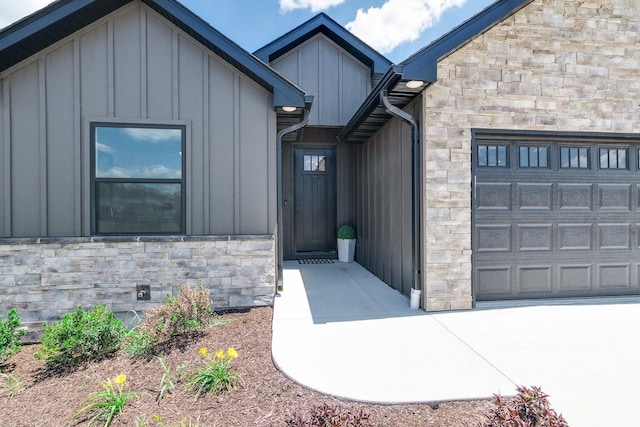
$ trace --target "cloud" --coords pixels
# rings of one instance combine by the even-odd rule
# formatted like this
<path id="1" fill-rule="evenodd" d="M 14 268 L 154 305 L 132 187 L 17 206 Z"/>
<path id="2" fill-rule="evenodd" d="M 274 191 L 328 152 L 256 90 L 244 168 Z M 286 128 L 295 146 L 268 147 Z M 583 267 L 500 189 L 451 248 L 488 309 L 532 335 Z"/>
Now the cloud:
<path id="1" fill-rule="evenodd" d="M 0 29 L 5 27 L 38 10 L 52 2 L 52 0 L 0 0 Z"/>
<path id="2" fill-rule="evenodd" d="M 182 176 L 180 169 L 173 169 L 165 165 L 157 164 L 155 165 L 145 166 L 141 168 L 134 168 L 114 167 L 99 170 L 98 176 L 102 178 L 141 178 L 174 179 L 180 179 Z"/>
<path id="3" fill-rule="evenodd" d="M 96 149 L 97 151 L 110 154 L 115 153 L 115 149 L 112 147 L 106 144 L 101 143 L 97 141 L 96 142 Z"/>
<path id="4" fill-rule="evenodd" d="M 344 2 L 346 0 L 279 0 L 280 8 L 281 11 L 286 12 L 291 11 L 297 9 L 302 9 L 309 8 L 313 13 L 320 11 L 325 10 L 331 7 L 336 6 Z"/>
<path id="5" fill-rule="evenodd" d="M 123 128 L 124 132 L 129 136 L 135 139 L 155 143 L 174 140 L 180 141 L 183 132 L 179 129 L 165 129 L 143 128 Z"/>
<path id="6" fill-rule="evenodd" d="M 424 30 L 432 26 L 439 20 L 442 13 L 449 8 L 462 6 L 467 0 L 389 0 L 380 7 L 371 7 L 367 10 L 359 9 L 354 20 L 347 24 L 346 28 L 369 45 L 383 54 L 391 52 L 400 44 L 417 40 Z"/>

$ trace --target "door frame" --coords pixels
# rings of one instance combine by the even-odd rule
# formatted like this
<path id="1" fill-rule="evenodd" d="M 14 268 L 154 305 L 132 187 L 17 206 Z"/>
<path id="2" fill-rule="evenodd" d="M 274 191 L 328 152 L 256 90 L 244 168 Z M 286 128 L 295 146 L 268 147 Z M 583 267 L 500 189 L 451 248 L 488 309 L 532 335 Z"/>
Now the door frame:
<path id="1" fill-rule="evenodd" d="M 331 251 L 311 252 L 298 252 L 296 247 L 295 236 L 295 155 L 296 149 L 334 149 L 336 172 L 336 190 L 334 193 L 336 208 L 336 220 L 337 222 L 338 198 L 337 189 L 339 180 L 338 167 L 339 158 L 338 160 L 339 151 L 336 143 L 302 142 L 285 142 L 283 145 L 282 155 L 283 181 L 283 198 L 282 202 L 283 212 L 283 256 L 284 260 L 294 260 L 312 257 L 335 258 L 337 254 L 336 250 Z"/>

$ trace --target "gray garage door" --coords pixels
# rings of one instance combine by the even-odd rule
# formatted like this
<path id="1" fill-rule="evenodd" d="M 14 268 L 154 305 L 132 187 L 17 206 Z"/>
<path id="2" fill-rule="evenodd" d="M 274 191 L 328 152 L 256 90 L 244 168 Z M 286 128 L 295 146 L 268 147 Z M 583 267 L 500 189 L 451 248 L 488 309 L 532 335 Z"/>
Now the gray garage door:
<path id="1" fill-rule="evenodd" d="M 477 300 L 637 294 L 640 290 L 640 141 L 629 137 L 610 138 L 582 135 L 563 136 L 537 135 L 477 135 L 473 139 L 473 218 L 472 235 L 473 257 L 473 285 Z"/>

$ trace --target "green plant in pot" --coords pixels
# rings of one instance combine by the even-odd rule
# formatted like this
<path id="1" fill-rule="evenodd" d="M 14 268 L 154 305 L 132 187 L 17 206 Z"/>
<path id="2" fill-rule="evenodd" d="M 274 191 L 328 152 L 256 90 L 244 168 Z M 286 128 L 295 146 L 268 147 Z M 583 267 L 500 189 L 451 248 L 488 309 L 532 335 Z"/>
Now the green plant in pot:
<path id="1" fill-rule="evenodd" d="M 340 262 L 353 262 L 354 258 L 355 250 L 356 234 L 355 230 L 352 226 L 348 225 L 343 225 L 338 228 L 337 236 L 338 242 L 338 258 Z"/>

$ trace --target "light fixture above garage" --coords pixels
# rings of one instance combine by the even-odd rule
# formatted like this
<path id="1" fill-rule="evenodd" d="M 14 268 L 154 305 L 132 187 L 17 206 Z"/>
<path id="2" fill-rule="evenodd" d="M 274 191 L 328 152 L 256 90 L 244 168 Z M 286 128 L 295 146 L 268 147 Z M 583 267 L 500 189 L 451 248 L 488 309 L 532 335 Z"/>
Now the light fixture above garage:
<path id="1" fill-rule="evenodd" d="M 425 82 L 417 80 L 412 80 L 405 83 L 405 86 L 410 89 L 417 89 L 423 86 Z"/>
<path id="2" fill-rule="evenodd" d="M 296 111 L 297 108 L 292 106 L 283 106 L 282 109 L 285 112 L 292 112 Z"/>

